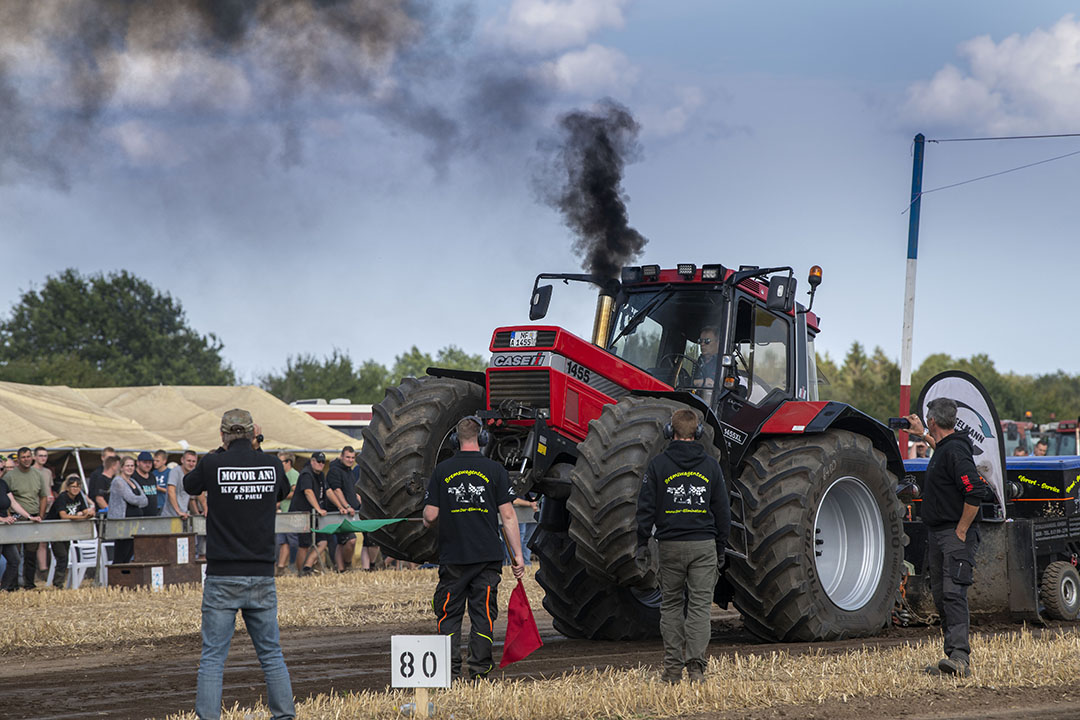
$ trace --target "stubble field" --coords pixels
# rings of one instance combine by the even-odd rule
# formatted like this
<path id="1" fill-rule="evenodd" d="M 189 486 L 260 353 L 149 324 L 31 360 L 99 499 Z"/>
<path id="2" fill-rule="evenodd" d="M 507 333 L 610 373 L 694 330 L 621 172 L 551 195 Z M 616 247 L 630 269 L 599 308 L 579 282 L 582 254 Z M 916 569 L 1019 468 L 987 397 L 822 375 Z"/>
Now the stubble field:
<path id="1" fill-rule="evenodd" d="M 496 673 L 497 682 L 433 692 L 438 717 L 532 720 L 542 718 L 1010 717 L 1035 713 L 1048 717 L 1080 717 L 1080 694 L 1072 690 L 1080 678 L 1080 642 L 1071 625 L 1031 629 L 1008 625 L 983 626 L 973 641 L 974 675 L 967 679 L 933 678 L 921 671 L 940 654 L 939 632 L 934 628 L 895 629 L 873 639 L 809 645 L 761 645 L 743 631 L 736 612 L 715 610 L 706 684 L 669 686 L 659 681 L 660 642 L 600 643 L 561 638 L 541 606 L 542 592 L 529 573 L 525 585 L 546 645 L 527 659 Z M 155 592 L 92 588 L 11 593 L 0 596 L 0 686 L 4 686 L 2 716 L 17 718 L 99 717 L 191 719 L 199 652 L 199 585 Z M 278 579 L 281 636 L 302 718 L 398 718 L 411 693 L 389 690 L 390 635 L 432 632 L 430 601 L 437 577 L 433 570 L 404 570 Z M 240 622 L 225 676 L 226 719 L 267 718 L 260 670 Z M 507 571 L 499 594 L 502 617 L 514 581 Z"/>

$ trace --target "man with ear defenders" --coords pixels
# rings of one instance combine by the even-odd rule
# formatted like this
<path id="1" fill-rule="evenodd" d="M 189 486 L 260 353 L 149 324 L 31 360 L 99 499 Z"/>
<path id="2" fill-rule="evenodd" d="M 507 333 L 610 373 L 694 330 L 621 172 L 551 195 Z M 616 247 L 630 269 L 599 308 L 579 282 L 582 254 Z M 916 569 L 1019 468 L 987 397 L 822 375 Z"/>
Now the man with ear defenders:
<path id="1" fill-rule="evenodd" d="M 518 525 L 509 490 L 508 475 L 503 465 L 482 455 L 479 448 L 487 443 L 488 433 L 479 417 L 469 416 L 459 421 L 451 439 L 459 448 L 457 454 L 435 466 L 425 496 L 423 517 L 425 528 L 438 522 L 439 580 L 433 600 L 438 634 L 451 636 L 451 672 L 454 679 L 461 678 L 460 630 L 465 609 L 468 604 L 471 628 L 468 650 L 469 679 L 482 679 L 492 670 L 493 621 L 497 618 L 497 589 L 502 573 L 503 548 L 499 538 L 498 517 L 501 517 L 513 559 L 512 571 L 516 579 L 523 578 L 524 570 Z"/>
<path id="2" fill-rule="evenodd" d="M 665 436 L 673 440 L 666 449 L 649 462 L 639 493 L 637 516 L 638 559 L 644 559 L 649 538 L 654 532 L 659 546 L 659 573 L 661 593 L 661 633 L 664 645 L 663 680 L 670 683 L 679 683 L 685 666 L 691 682 L 703 682 L 706 664 L 705 652 L 710 636 L 710 613 L 715 586 L 725 558 L 724 552 L 730 529 L 729 497 L 724 476 L 719 463 L 707 453 L 699 440 L 704 431 L 697 414 L 688 408 L 673 412 L 671 421 L 665 428 Z"/>

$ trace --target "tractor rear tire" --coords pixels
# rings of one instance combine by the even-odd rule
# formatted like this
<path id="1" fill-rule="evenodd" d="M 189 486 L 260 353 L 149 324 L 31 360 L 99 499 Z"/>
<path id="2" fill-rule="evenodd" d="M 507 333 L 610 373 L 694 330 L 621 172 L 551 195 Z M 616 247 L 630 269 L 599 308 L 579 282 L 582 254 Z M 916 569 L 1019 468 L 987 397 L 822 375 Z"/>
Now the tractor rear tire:
<path id="1" fill-rule="evenodd" d="M 614 587 L 607 582 L 593 578 L 575 556 L 575 544 L 566 534 L 545 529 L 541 526 L 537 528 L 530 543 L 533 556 L 540 561 L 535 578 L 545 592 L 543 607 L 552 616 L 554 629 L 568 637 L 594 640 L 629 641 L 651 639 L 659 636 L 659 591 L 639 593 L 626 588 Z"/>
<path id="2" fill-rule="evenodd" d="M 1040 584 L 1040 596 L 1047 615 L 1054 620 L 1070 621 L 1075 620 L 1080 612 L 1080 574 L 1070 562 L 1062 561 L 1055 561 L 1050 564 L 1044 572 Z"/>
<path id="3" fill-rule="evenodd" d="M 900 584 L 905 542 L 902 507 L 895 495 L 896 479 L 886 468 L 886 457 L 864 436 L 844 430 L 830 430 L 817 435 L 768 438 L 759 443 L 732 484 L 732 548 L 745 554 L 745 559 L 733 557 L 726 575 L 734 590 L 734 604 L 742 614 L 746 628 L 763 639 L 782 642 L 834 640 L 876 634 L 889 623 Z"/>
<path id="4" fill-rule="evenodd" d="M 670 442 L 663 436 L 663 427 L 670 421 L 673 411 L 689 407 L 674 400 L 628 397 L 616 403 L 605 405 L 599 418 L 590 421 L 588 436 L 579 446 L 579 456 L 571 474 L 572 490 L 567 505 L 571 518 L 569 533 L 577 548 L 577 558 L 593 576 L 623 587 L 656 588 L 658 583 L 655 570 L 634 563 L 637 544 L 637 500 L 643 477 L 650 459 L 661 452 Z M 715 456 L 712 427 L 705 425 L 701 443 Z"/>
<path id="5" fill-rule="evenodd" d="M 360 479 L 357 488 L 361 501 L 359 516 L 366 519 L 421 517 L 425 486 L 436 464 L 452 453 L 447 438 L 459 420 L 478 411 L 483 406 L 484 392 L 480 385 L 456 379 L 424 377 L 404 379 L 400 386 L 387 389 L 384 400 L 373 407 L 372 422 L 362 431 L 363 445 L 358 457 Z M 387 555 L 403 560 L 421 563 L 435 561 L 438 554 L 437 533 L 418 522 L 404 522 L 390 525 L 372 533 L 372 538 Z"/>

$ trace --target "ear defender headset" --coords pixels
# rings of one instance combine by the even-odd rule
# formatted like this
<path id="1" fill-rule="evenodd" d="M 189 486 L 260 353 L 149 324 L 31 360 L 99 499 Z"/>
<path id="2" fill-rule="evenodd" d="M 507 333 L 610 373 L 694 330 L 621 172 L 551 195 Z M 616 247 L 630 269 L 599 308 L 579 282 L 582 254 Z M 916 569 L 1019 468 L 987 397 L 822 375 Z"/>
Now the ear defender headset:
<path id="1" fill-rule="evenodd" d="M 490 434 L 483 422 L 477 415 L 471 415 L 466 418 L 476 423 L 480 429 L 477 440 L 479 447 L 485 447 L 490 441 Z M 449 439 L 452 445 L 456 448 L 460 448 L 460 444 L 456 428 L 450 435 Z"/>
<path id="2" fill-rule="evenodd" d="M 672 423 L 669 421 L 663 426 L 663 434 L 664 438 L 670 440 L 674 439 L 675 435 Z M 694 440 L 699 440 L 704 434 L 704 425 L 699 421 L 695 428 L 694 435 Z"/>

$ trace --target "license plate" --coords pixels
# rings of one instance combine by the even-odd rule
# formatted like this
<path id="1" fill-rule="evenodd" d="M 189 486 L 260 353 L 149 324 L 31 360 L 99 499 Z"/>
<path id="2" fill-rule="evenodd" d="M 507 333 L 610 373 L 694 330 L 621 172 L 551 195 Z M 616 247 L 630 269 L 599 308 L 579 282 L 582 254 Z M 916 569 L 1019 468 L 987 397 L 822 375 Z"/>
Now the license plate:
<path id="1" fill-rule="evenodd" d="M 510 347 L 531 347 L 536 346 L 536 331 L 512 331 L 509 343 Z"/>

